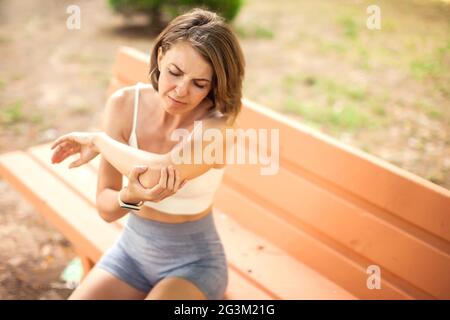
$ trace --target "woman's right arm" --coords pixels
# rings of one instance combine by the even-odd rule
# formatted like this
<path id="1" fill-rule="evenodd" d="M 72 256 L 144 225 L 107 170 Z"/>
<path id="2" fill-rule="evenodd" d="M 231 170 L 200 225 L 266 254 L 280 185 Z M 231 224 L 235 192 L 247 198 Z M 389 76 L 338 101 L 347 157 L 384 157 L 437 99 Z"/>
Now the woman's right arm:
<path id="1" fill-rule="evenodd" d="M 116 169 L 105 157 L 101 156 L 101 160 L 98 174 L 98 178 L 96 198 L 96 206 L 100 215 L 105 221 L 110 222 L 117 220 L 128 213 L 129 209 L 124 209 L 119 206 L 117 198 L 119 192 L 122 201 L 128 203 L 137 203 L 142 200 L 147 201 L 158 202 L 177 192 L 179 188 L 183 188 L 184 182 L 179 177 L 179 173 L 175 168 L 163 166 L 159 169 L 157 174 L 159 179 L 151 188 L 144 188 L 139 180 L 141 174 L 150 173 L 150 168 L 145 169 L 139 166 L 133 166 L 127 174 L 128 180 L 128 184 L 127 188 L 122 189 L 122 180 L 123 174 Z M 101 126 L 104 133 L 113 139 L 127 146 L 126 134 L 124 131 L 126 121 L 132 121 L 125 116 L 126 112 L 125 108 L 132 102 L 127 97 L 127 93 L 126 89 L 120 89 L 110 96 L 106 104 Z"/>
<path id="2" fill-rule="evenodd" d="M 116 220 L 127 214 L 128 210 L 120 207 L 117 200 L 118 194 L 122 187 L 122 174 L 118 171 L 102 156 L 101 157 L 98 175 L 96 198 L 96 207 L 101 217 L 107 222 L 111 222 Z M 127 144 L 123 134 L 124 122 L 124 101 L 125 97 L 124 90 L 121 89 L 112 94 L 107 101 L 101 125 L 102 131 L 114 139 Z M 127 200 L 122 198 L 123 202 Z"/>

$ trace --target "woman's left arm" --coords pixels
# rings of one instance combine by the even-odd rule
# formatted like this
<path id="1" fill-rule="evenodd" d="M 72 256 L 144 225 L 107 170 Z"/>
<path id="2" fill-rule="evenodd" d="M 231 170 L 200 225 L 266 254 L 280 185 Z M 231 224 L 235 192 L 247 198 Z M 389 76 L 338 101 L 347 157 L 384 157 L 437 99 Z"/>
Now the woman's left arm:
<path id="1" fill-rule="evenodd" d="M 82 132 L 73 132 L 58 138 L 51 147 L 55 149 L 52 159 L 52 163 L 59 163 L 75 153 L 80 153 L 80 158 L 69 165 L 70 169 L 87 163 L 100 153 L 113 166 L 122 174 L 128 176 L 134 167 L 140 165 L 146 166 L 150 169 L 139 176 L 139 182 L 146 188 L 151 188 L 159 182 L 164 168 L 172 166 L 176 169 L 175 171 L 179 176 L 175 177 L 181 181 L 190 180 L 217 166 L 221 167 L 225 165 L 229 148 L 234 145 L 235 139 L 228 141 L 226 133 L 227 126 L 225 120 L 219 119 L 209 119 L 201 122 L 200 131 L 197 126 L 190 138 L 184 140 L 169 152 L 164 154 L 151 153 L 131 147 L 112 138 L 103 132 L 90 133 Z"/>
<path id="2" fill-rule="evenodd" d="M 141 165 L 148 166 L 150 170 L 148 170 L 139 176 L 140 183 L 146 188 L 150 188 L 157 184 L 160 178 L 161 172 L 161 167 L 172 166 L 180 173 L 180 181 L 193 179 L 219 164 L 225 164 L 227 150 L 231 146 L 227 144 L 225 131 L 227 127 L 224 120 L 214 119 L 209 119 L 202 122 L 201 131 L 196 130 L 190 139 L 185 140 L 180 144 L 169 152 L 164 154 L 157 154 L 151 153 L 131 147 L 115 140 L 104 133 L 97 133 L 94 137 L 93 142 L 97 151 L 101 153 L 109 163 L 124 175 L 128 175 L 132 168 L 137 165 Z M 220 135 L 218 139 L 211 141 L 211 136 L 203 134 L 209 129 L 212 129 L 216 138 Z M 215 144 L 214 152 L 205 153 L 205 149 L 209 147 L 211 151 L 211 143 Z"/>

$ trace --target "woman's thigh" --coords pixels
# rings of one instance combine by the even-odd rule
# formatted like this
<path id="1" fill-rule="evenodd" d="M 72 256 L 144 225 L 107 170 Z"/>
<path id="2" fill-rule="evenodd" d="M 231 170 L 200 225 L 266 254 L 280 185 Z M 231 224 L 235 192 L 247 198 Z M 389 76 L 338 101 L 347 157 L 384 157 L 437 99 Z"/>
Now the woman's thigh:
<path id="1" fill-rule="evenodd" d="M 107 271 L 96 267 L 94 267 L 80 284 L 74 291 L 68 299 L 71 300 L 114 300 L 118 299 L 129 300 L 141 300 L 145 298 L 148 293 L 139 290 L 121 280 Z"/>
<path id="2" fill-rule="evenodd" d="M 207 299 L 206 295 L 192 282 L 182 278 L 176 277 L 166 277 L 157 283 L 147 296 L 145 300 L 203 300 Z"/>

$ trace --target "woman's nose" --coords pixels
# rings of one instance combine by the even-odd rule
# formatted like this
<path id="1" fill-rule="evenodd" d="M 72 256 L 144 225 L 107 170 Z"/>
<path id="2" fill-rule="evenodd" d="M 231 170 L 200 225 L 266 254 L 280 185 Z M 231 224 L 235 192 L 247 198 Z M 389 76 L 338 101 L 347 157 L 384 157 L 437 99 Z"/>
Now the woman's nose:
<path id="1" fill-rule="evenodd" d="M 177 85 L 175 89 L 176 93 L 178 97 L 183 97 L 187 94 L 188 90 L 188 85 L 187 81 L 180 81 Z"/>

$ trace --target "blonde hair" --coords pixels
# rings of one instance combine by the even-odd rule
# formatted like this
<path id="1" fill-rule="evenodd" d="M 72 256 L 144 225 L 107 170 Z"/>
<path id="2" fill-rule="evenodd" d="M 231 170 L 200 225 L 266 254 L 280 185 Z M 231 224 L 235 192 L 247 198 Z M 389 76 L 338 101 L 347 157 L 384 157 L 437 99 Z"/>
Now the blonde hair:
<path id="1" fill-rule="evenodd" d="M 151 52 L 149 78 L 154 89 L 158 92 L 158 81 L 160 74 L 157 63 L 158 51 L 160 46 L 164 55 L 177 41 L 185 41 L 191 44 L 193 48 L 197 50 L 213 68 L 212 90 L 207 95 L 213 101 L 215 109 L 219 111 L 225 116 L 227 116 L 230 124 L 234 123 L 241 109 L 242 85 L 244 74 L 245 62 L 243 53 L 237 38 L 224 19 L 215 13 L 204 9 L 195 8 L 184 14 L 174 18 L 164 30 L 159 35 Z"/>

